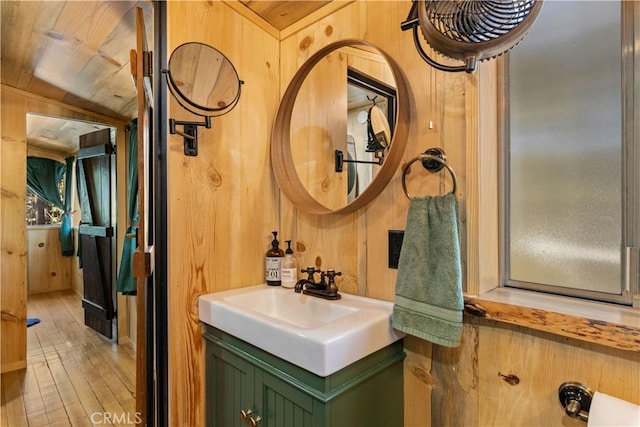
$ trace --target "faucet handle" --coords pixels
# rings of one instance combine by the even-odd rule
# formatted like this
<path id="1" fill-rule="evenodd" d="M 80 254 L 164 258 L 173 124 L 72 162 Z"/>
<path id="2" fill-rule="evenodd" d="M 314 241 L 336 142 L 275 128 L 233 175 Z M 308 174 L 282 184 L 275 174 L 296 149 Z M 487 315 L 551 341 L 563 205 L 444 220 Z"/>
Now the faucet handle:
<path id="1" fill-rule="evenodd" d="M 327 290 L 332 294 L 337 294 L 338 290 L 338 289 L 335 283 L 335 277 L 337 276 L 341 276 L 342 274 L 341 272 L 337 272 L 332 269 L 327 269 L 326 273 L 322 273 L 323 277 L 323 279 L 325 274 L 328 279 Z"/>
<path id="2" fill-rule="evenodd" d="M 299 270 L 303 273 L 307 273 L 308 275 L 307 281 L 308 280 L 314 282 L 314 275 L 315 273 L 319 273 L 322 271 L 311 266 L 309 266 L 305 269 L 304 269 Z"/>
<path id="3" fill-rule="evenodd" d="M 326 277 L 332 282 L 335 277 L 336 276 L 340 276 L 343 274 L 340 272 L 336 272 L 336 271 L 332 269 L 328 269 L 326 272 Z"/>

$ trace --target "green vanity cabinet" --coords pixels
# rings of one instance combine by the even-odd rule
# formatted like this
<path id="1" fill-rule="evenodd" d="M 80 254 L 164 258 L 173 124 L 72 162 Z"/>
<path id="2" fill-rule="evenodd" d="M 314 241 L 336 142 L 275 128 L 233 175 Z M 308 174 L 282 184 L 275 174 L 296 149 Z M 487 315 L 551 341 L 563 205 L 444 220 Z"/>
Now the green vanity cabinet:
<path id="1" fill-rule="evenodd" d="M 367 426 L 394 427 L 403 425 L 403 375 L 402 364 L 405 354 L 400 340 L 326 377 L 321 377 L 277 357 L 215 328 L 207 326 L 204 335 L 206 346 L 206 415 L 207 425 L 216 427 L 251 426 L 251 421 L 258 421 L 261 427 L 348 427 Z M 251 410 L 243 421 L 240 413 Z"/>

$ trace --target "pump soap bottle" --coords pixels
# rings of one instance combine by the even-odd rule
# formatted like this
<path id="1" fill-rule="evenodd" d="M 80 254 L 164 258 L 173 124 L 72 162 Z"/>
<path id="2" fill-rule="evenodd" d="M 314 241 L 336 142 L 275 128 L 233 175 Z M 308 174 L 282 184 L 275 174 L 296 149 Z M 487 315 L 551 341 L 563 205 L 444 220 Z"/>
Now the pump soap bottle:
<path id="1" fill-rule="evenodd" d="M 266 284 L 272 286 L 281 286 L 281 263 L 284 253 L 279 247 L 279 242 L 277 239 L 277 231 L 273 231 L 273 240 L 271 243 L 272 247 L 266 252 Z"/>
<path id="2" fill-rule="evenodd" d="M 291 240 L 286 240 L 287 246 L 288 246 L 285 252 L 285 256 L 282 261 L 281 276 L 281 281 L 282 287 L 289 288 L 294 288 L 297 281 L 297 261 L 293 255 L 293 251 L 291 248 Z"/>

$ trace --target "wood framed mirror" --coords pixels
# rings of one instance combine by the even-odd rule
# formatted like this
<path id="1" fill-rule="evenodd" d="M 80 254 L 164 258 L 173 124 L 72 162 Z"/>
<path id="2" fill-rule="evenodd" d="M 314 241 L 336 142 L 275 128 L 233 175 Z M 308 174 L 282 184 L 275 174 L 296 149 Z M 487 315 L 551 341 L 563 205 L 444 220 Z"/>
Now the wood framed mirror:
<path id="1" fill-rule="evenodd" d="M 407 140 L 410 116 L 408 84 L 398 64 L 386 53 L 372 44 L 362 40 L 346 39 L 326 46 L 317 52 L 305 62 L 294 76 L 283 97 L 277 113 L 272 134 L 271 155 L 274 171 L 279 187 L 298 209 L 314 214 L 348 213 L 367 205 L 384 189 L 395 173 L 402 159 Z M 390 127 L 393 131 L 388 146 L 382 154 L 384 160 L 378 165 L 371 164 L 370 180 L 354 198 L 352 188 L 354 177 L 347 171 L 355 169 L 346 157 L 348 140 L 353 141 L 350 120 L 357 120 L 358 111 L 349 111 L 349 97 L 348 72 L 353 69 L 395 90 L 394 113 Z M 349 166 L 339 173 L 336 166 L 336 150 L 342 151 Z"/>

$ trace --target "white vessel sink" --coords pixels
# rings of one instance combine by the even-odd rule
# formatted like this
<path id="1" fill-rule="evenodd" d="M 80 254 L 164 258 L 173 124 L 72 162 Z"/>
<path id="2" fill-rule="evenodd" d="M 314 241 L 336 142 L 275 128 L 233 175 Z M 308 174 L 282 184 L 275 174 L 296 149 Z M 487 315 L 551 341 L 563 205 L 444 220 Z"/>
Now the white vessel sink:
<path id="1" fill-rule="evenodd" d="M 248 287 L 204 295 L 199 298 L 199 319 L 204 322 L 320 376 L 327 376 L 372 353 L 400 339 L 404 335 L 391 327 L 392 303 L 368 298 L 344 294 L 340 300 L 332 301 L 296 293 L 291 289 L 261 285 Z"/>

